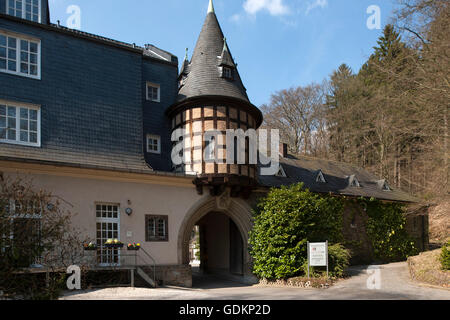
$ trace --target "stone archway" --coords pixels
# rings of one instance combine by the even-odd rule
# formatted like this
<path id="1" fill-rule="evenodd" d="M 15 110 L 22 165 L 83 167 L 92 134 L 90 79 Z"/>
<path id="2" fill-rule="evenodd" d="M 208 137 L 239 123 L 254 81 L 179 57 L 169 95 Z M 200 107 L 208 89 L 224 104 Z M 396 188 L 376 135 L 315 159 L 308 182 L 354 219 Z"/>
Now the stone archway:
<path id="1" fill-rule="evenodd" d="M 201 199 L 189 209 L 184 218 L 181 225 L 178 236 L 178 263 L 182 265 L 189 265 L 189 243 L 191 232 L 196 223 L 211 212 L 218 212 L 226 215 L 234 222 L 240 233 L 242 238 L 244 247 L 243 262 L 243 276 L 242 280 L 250 283 L 254 283 L 255 279 L 251 272 L 251 258 L 248 251 L 248 234 L 252 226 L 251 208 L 246 202 L 241 199 L 229 197 L 229 193 L 226 193 L 221 196 L 217 197 L 208 196 Z"/>

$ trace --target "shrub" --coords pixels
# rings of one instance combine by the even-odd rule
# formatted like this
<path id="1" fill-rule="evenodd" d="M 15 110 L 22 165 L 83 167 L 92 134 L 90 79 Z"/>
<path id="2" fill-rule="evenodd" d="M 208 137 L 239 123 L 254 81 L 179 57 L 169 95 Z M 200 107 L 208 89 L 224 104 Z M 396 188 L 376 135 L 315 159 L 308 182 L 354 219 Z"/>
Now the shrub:
<path id="1" fill-rule="evenodd" d="M 444 270 L 450 270 L 450 239 L 442 248 L 440 259 L 443 271 Z"/>
<path id="2" fill-rule="evenodd" d="M 351 257 L 350 253 L 348 249 L 344 248 L 344 246 L 340 244 L 336 244 L 329 246 L 328 250 L 329 260 L 329 275 L 332 277 L 340 277 L 344 276 L 344 271 L 349 265 L 350 257 Z"/>
<path id="3" fill-rule="evenodd" d="M 282 187 L 278 189 L 271 189 L 267 196 L 260 201 L 254 214 L 254 225 L 249 237 L 250 253 L 253 258 L 253 271 L 259 278 L 274 279 L 286 279 L 304 274 L 304 267 L 307 257 L 307 241 L 322 241 L 327 240 L 331 243 L 342 242 L 342 200 L 328 196 L 321 196 L 303 188 L 303 184 L 297 184 L 287 187 Z"/>
<path id="4" fill-rule="evenodd" d="M 373 247 L 375 257 L 385 262 L 405 261 L 410 256 L 416 255 L 418 251 L 414 244 L 413 240 L 408 234 L 405 228 L 406 222 L 404 214 L 404 206 L 400 204 L 384 204 L 377 200 L 372 199 L 370 200 L 360 200 L 367 205 L 367 213 L 369 218 L 367 222 L 367 232 Z"/>

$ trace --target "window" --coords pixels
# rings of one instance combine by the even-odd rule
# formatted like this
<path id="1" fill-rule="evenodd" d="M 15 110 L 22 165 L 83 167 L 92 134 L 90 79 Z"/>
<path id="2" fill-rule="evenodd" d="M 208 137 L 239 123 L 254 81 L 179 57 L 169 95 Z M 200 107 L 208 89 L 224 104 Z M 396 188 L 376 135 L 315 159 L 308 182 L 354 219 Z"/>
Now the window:
<path id="1" fill-rule="evenodd" d="M 151 83 L 147 83 L 147 87 L 146 94 L 147 100 L 155 102 L 160 102 L 160 86 L 156 84 Z"/>
<path id="2" fill-rule="evenodd" d="M 326 183 L 326 181 L 324 177 L 323 172 L 320 170 L 319 170 L 316 178 L 316 182 L 322 183 Z"/>
<path id="3" fill-rule="evenodd" d="M 146 229 L 146 242 L 157 241 L 168 241 L 168 216 L 145 215 L 146 223 L 145 222 Z"/>
<path id="4" fill-rule="evenodd" d="M 381 180 L 377 181 L 377 184 L 379 188 L 380 189 L 384 191 L 391 191 L 391 189 L 389 185 L 386 180 L 382 179 L 384 180 Z"/>
<path id="5" fill-rule="evenodd" d="M 108 239 L 119 239 L 120 235 L 119 225 L 120 226 L 119 205 L 99 203 L 96 206 L 96 241 L 98 250 L 97 253 L 97 260 L 100 265 L 105 266 L 115 265 L 119 264 L 119 258 L 120 254 L 118 249 L 115 248 L 111 249 L 107 249 L 104 247 L 105 243 Z"/>
<path id="6" fill-rule="evenodd" d="M 36 40 L 28 39 L 0 31 L 0 72 L 22 75 L 34 78 L 40 78 L 40 41 Z"/>
<path id="7" fill-rule="evenodd" d="M 223 67 L 222 72 L 222 77 L 224 78 L 231 79 L 232 77 L 232 72 L 231 68 L 227 67 Z"/>
<path id="8" fill-rule="evenodd" d="M 161 141 L 160 136 L 152 135 L 147 135 L 147 152 L 152 153 L 160 154 L 161 152 Z"/>
<path id="9" fill-rule="evenodd" d="M 13 104 L 0 100 L 0 142 L 27 145 L 40 147 L 40 108 L 36 106 L 28 106 L 17 104 Z"/>
<path id="10" fill-rule="evenodd" d="M 357 188 L 361 187 L 361 186 L 355 175 L 351 175 L 349 178 L 349 186 L 352 187 L 359 187 Z"/>
<path id="11" fill-rule="evenodd" d="M 39 264 L 41 244 L 41 211 L 39 203 L 25 200 L 17 201 L 11 200 L 5 207 L 5 214 L 8 215 L 3 217 L 3 225 L 0 226 L 1 250 L 1 254 L 9 254 L 11 250 L 15 250 L 15 263 L 20 267 L 29 267 L 33 265 Z"/>
<path id="12" fill-rule="evenodd" d="M 280 164 L 279 169 L 276 175 L 274 176 L 281 177 L 287 177 L 286 173 L 285 173 L 284 169 Z"/>
<path id="13" fill-rule="evenodd" d="M 25 19 L 36 22 L 41 22 L 41 0 L 7 0 L 8 5 L 7 10 L 8 14 L 16 17 Z"/>
<path id="14" fill-rule="evenodd" d="M 211 135 L 210 139 L 205 141 L 205 152 L 204 156 L 205 158 L 205 162 L 213 163 L 216 159 L 216 148 L 215 137 Z"/>

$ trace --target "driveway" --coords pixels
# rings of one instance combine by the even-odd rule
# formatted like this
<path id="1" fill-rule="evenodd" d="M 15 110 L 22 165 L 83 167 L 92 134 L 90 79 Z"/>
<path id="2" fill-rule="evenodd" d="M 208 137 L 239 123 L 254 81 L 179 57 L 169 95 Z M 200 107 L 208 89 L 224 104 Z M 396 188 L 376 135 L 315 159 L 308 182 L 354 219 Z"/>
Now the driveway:
<path id="1" fill-rule="evenodd" d="M 308 289 L 285 287 L 262 286 L 258 285 L 250 286 L 216 278 L 212 276 L 193 276 L 194 288 L 164 287 L 156 289 L 138 288 L 113 288 L 72 292 L 66 292 L 61 299 L 68 300 L 107 300 L 111 299 L 154 300 L 290 300 L 357 300 L 366 299 L 409 300 L 450 300 L 450 290 L 437 288 L 432 288 L 415 283 L 410 280 L 407 264 L 403 262 L 377 266 L 354 267 L 349 270 L 351 277 L 340 281 L 328 289 Z"/>

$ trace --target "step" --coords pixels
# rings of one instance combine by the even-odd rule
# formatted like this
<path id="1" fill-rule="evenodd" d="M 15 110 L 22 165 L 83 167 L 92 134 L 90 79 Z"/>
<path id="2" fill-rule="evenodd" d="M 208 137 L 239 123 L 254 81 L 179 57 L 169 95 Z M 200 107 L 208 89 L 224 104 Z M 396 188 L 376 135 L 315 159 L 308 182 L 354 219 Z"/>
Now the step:
<path id="1" fill-rule="evenodd" d="M 138 267 L 136 267 L 136 270 L 139 276 L 151 286 L 151 287 L 155 288 L 156 286 L 156 285 L 153 279 L 150 277 L 148 275 L 142 268 Z"/>

